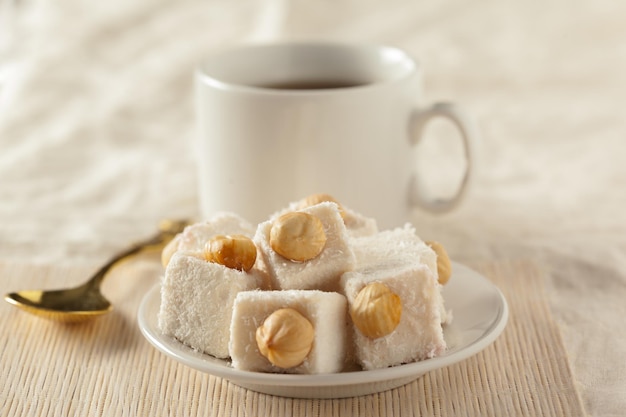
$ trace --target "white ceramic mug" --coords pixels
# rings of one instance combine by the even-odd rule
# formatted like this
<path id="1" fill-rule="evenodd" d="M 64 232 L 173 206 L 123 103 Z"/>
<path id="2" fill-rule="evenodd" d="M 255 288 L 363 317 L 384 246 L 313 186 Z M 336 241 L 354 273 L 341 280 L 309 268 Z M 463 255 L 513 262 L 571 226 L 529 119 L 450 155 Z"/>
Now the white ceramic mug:
<path id="1" fill-rule="evenodd" d="M 369 217 L 375 217 L 382 228 L 400 225 L 407 221 L 411 207 L 419 206 L 432 211 L 448 210 L 456 206 L 464 194 L 471 171 L 471 148 L 475 133 L 467 117 L 452 103 L 439 103 L 425 107 L 420 107 L 422 69 L 405 52 L 391 47 L 357 44 L 323 43 L 278 43 L 241 46 L 216 53 L 203 61 L 196 73 L 196 105 L 198 125 L 198 156 L 201 214 L 206 217 L 218 211 L 233 211 L 252 222 L 260 222 L 289 203 L 313 193 L 329 193 L 344 205 Z M 413 149 L 428 121 L 437 116 L 448 118 L 458 127 L 465 151 L 466 167 L 458 193 L 449 199 L 430 201 L 420 192 Z"/>

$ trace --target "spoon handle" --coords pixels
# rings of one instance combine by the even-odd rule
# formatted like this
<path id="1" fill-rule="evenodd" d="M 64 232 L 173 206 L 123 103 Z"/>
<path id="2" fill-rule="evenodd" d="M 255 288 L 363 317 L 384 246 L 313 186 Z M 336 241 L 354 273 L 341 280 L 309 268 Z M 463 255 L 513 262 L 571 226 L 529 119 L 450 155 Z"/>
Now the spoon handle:
<path id="1" fill-rule="evenodd" d="M 180 233 L 189 222 L 183 220 L 177 221 L 164 220 L 160 225 L 160 231 L 150 238 L 135 244 L 120 252 L 114 256 L 97 271 L 89 280 L 89 284 L 98 287 L 108 272 L 115 266 L 128 258 L 148 250 L 161 250 L 179 233 Z"/>

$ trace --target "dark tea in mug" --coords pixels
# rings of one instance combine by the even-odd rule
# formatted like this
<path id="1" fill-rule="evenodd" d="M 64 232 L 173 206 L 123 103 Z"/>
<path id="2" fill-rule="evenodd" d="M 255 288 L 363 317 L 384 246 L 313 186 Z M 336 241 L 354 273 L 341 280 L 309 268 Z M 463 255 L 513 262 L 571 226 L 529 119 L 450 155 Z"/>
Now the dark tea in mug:
<path id="1" fill-rule="evenodd" d="M 258 87 L 269 89 L 290 90 L 315 90 L 332 89 L 349 88 L 362 86 L 368 84 L 365 82 L 346 80 L 326 80 L 320 79 L 318 80 L 313 79 L 309 80 L 288 80 L 283 82 L 279 82 L 262 85 Z"/>

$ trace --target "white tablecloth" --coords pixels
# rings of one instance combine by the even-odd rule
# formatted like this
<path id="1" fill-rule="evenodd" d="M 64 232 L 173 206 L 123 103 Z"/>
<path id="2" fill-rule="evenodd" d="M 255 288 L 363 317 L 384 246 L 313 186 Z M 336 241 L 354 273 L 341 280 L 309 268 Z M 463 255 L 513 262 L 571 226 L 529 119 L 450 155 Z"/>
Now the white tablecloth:
<path id="1" fill-rule="evenodd" d="M 149 235 L 160 218 L 197 216 L 196 174 L 191 143 L 194 133 L 192 74 L 195 63 L 212 50 L 243 42 L 295 39 L 317 39 L 384 43 L 404 48 L 425 65 L 427 100 L 455 100 L 471 111 L 482 132 L 473 187 L 462 207 L 452 213 L 436 216 L 417 211 L 414 222 L 423 237 L 442 241 L 458 261 L 522 258 L 533 260 L 547 272 L 552 309 L 561 329 L 585 407 L 591 416 L 622 416 L 626 407 L 626 333 L 623 323 L 626 312 L 626 97 L 626 3 L 604 0 L 591 2 L 405 1 L 213 1 L 57 2 L 4 0 L 0 5 L 0 261 L 65 264 L 101 262 L 129 242 Z M 428 167 L 434 188 L 444 187 L 457 172 L 446 164 L 456 140 L 452 137 L 423 147 L 438 163 Z M 445 126 L 433 126 L 432 135 L 448 135 Z"/>

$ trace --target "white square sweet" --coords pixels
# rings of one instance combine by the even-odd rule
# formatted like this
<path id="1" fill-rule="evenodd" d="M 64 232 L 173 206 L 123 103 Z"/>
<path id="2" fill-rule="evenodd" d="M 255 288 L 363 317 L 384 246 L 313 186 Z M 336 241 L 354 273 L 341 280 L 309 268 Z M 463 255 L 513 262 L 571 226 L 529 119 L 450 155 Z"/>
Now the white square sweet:
<path id="1" fill-rule="evenodd" d="M 177 240 L 178 250 L 185 251 L 191 251 L 202 250 L 207 241 L 217 235 L 243 235 L 252 238 L 256 228 L 246 220 L 236 214 L 227 212 L 216 214 L 205 222 L 200 222 L 187 226 L 176 238 Z"/>
<path id="2" fill-rule="evenodd" d="M 283 291 L 249 291 L 239 293 L 235 299 L 231 327 L 230 352 L 233 368 L 251 371 L 309 374 L 331 373 L 341 371 L 345 365 L 347 343 L 346 338 L 347 303 L 344 295 L 313 290 L 287 290 Z M 291 308 L 296 310 L 312 323 L 315 333 L 312 348 L 305 360 L 299 365 L 285 369 L 274 366 L 260 352 L 256 342 L 256 331 L 270 314 L 281 308 Z"/>
<path id="3" fill-rule="evenodd" d="M 348 208 L 344 207 L 344 222 L 350 236 L 355 237 L 370 236 L 379 232 L 376 219 L 368 217 Z"/>
<path id="4" fill-rule="evenodd" d="M 442 321 L 443 303 L 438 282 L 431 269 L 420 257 L 412 258 L 394 252 L 387 239 L 381 239 L 378 245 L 361 245 L 357 251 L 360 263 L 356 270 L 343 274 L 340 282 L 342 290 L 351 306 L 360 290 L 371 282 L 381 282 L 401 298 L 402 310 L 400 322 L 394 331 L 388 335 L 375 339 L 365 336 L 354 326 L 353 331 L 355 360 L 366 370 L 388 367 L 430 358 L 440 355 L 446 350 L 446 344 L 443 336 Z M 395 250 L 399 247 L 396 243 Z"/>
<path id="5" fill-rule="evenodd" d="M 247 221 L 236 214 L 227 212 L 217 213 L 205 222 L 200 222 L 189 225 L 182 232 L 177 234 L 164 248 L 161 255 L 161 259 L 163 266 L 167 266 L 172 255 L 179 251 L 186 251 L 193 252 L 202 251 L 209 240 L 217 235 L 243 235 L 252 238 L 255 228 Z M 263 268 L 261 263 L 258 268 Z"/>
<path id="6" fill-rule="evenodd" d="M 260 288 L 264 280 L 263 273 L 253 268 L 247 273 L 203 260 L 186 252 L 177 252 L 171 259 L 166 269 L 161 288 L 161 304 L 158 316 L 158 325 L 162 333 L 175 338 L 198 351 L 204 352 L 219 358 L 225 358 L 229 356 L 228 348 L 232 307 L 238 292 Z"/>
<path id="7" fill-rule="evenodd" d="M 323 225 L 327 240 L 324 248 L 318 256 L 305 262 L 298 262 L 287 259 L 275 252 L 270 246 L 270 233 L 275 218 L 259 224 L 254 239 L 266 269 L 270 277 L 272 288 L 285 290 L 290 289 L 317 289 L 327 291 L 336 291 L 338 287 L 338 281 L 341 274 L 351 270 L 355 267 L 355 257 L 349 242 L 350 238 L 336 204 L 332 202 L 324 202 L 319 204 L 299 210 L 313 215 L 319 218 Z"/>
<path id="8" fill-rule="evenodd" d="M 367 270 L 369 266 L 378 267 L 385 265 L 394 265 L 400 263 L 409 263 L 416 261 L 424 264 L 430 269 L 436 280 L 438 280 L 437 255 L 434 250 L 423 241 L 417 234 L 413 226 L 407 223 L 404 227 L 383 231 L 376 234 L 353 239 L 352 243 L 359 270 Z M 441 308 L 441 317 L 442 323 L 450 322 L 452 315 L 445 309 L 443 297 L 439 291 L 438 297 Z"/>
<path id="9" fill-rule="evenodd" d="M 355 237 L 367 236 L 375 234 L 379 231 L 376 219 L 364 216 L 364 215 L 343 205 L 341 205 L 342 216 L 348 233 L 350 236 Z M 301 200 L 289 203 L 287 207 L 273 214 L 270 218 L 274 219 L 288 212 L 300 210 L 305 207 L 305 201 Z"/>
<path id="10" fill-rule="evenodd" d="M 371 235 L 359 237 L 355 237 L 352 241 L 352 245 L 355 255 L 357 263 L 359 269 L 364 270 L 371 266 L 395 265 L 401 262 L 407 262 L 416 261 L 419 263 L 424 263 L 431 271 L 436 279 L 438 278 L 437 267 L 437 255 L 416 233 L 415 228 L 408 223 L 403 227 L 387 230 Z"/>

